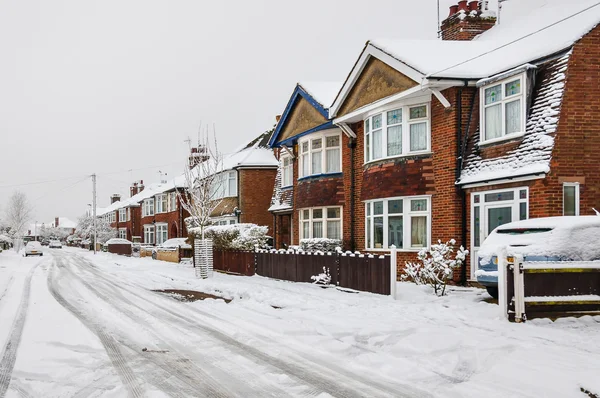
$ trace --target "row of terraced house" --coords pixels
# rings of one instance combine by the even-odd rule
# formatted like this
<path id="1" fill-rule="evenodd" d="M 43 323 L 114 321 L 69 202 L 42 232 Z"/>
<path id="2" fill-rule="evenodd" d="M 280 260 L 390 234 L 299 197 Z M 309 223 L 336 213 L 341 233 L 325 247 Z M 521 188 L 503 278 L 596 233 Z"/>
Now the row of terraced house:
<path id="1" fill-rule="evenodd" d="M 507 222 L 535 217 L 594 214 L 594 208 L 600 208 L 600 26 L 600 6 L 582 10 L 550 4 L 507 2 L 503 5 L 501 25 L 483 1 L 459 1 L 440 25 L 440 40 L 368 40 L 343 83 L 297 83 L 273 131 L 260 137 L 244 149 L 261 152 L 257 155 L 235 155 L 250 161 L 231 162 L 226 168 L 229 184 L 214 217 L 215 223 L 251 222 L 269 226 L 277 249 L 299 244 L 301 239 L 324 238 L 341 239 L 345 250 L 386 253 L 393 244 L 398 250 L 398 263 L 415 260 L 417 252 L 438 240 L 453 239 L 470 250 L 470 259 L 456 277 L 464 282 L 475 277 L 477 249 L 494 228 Z M 141 235 L 144 242 L 157 243 L 174 236 L 186 236 L 183 220 L 186 216 L 173 193 L 178 187 L 177 180 L 143 189 L 132 187 L 132 198 L 114 203 L 108 208 L 122 237 Z"/>

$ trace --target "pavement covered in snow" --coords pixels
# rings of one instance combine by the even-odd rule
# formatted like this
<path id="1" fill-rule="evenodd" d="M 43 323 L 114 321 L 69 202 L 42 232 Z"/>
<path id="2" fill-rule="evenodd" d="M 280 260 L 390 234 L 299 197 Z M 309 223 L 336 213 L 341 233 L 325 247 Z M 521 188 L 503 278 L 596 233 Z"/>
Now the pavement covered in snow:
<path id="1" fill-rule="evenodd" d="M 60 250 L 47 250 L 42 258 L 23 258 L 12 252 L 0 253 L 0 396 L 67 397 L 175 396 L 246 397 L 325 396 L 348 397 L 585 397 L 580 388 L 600 394 L 600 317 L 569 318 L 556 321 L 538 320 L 522 324 L 511 324 L 499 318 L 498 306 L 483 301 L 489 296 L 481 289 L 454 288 L 447 297 L 437 298 L 425 288 L 399 282 L 397 299 L 365 293 L 349 293 L 330 288 L 251 277 L 216 274 L 213 279 L 197 280 L 190 265 L 180 265 L 143 258 L 139 259 L 67 248 Z M 170 289 L 200 291 L 231 299 L 182 302 L 153 290 Z"/>

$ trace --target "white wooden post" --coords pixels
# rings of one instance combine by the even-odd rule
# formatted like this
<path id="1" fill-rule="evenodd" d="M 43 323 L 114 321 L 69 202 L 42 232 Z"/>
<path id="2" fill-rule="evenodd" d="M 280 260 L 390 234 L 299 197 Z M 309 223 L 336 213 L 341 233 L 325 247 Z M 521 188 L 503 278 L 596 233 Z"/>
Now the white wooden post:
<path id="1" fill-rule="evenodd" d="M 506 247 L 503 247 L 498 251 L 497 256 L 498 282 L 498 302 L 501 315 L 504 319 L 508 319 L 507 291 L 507 264 L 506 260 L 507 254 Z"/>
<path id="2" fill-rule="evenodd" d="M 515 322 L 520 323 L 526 320 L 525 310 L 524 295 L 524 281 L 523 260 L 524 260 L 522 255 L 514 255 L 514 280 L 515 302 Z"/>
<path id="3" fill-rule="evenodd" d="M 397 250 L 395 245 L 391 245 L 390 249 L 390 294 L 392 298 L 396 299 L 396 291 L 397 273 L 398 269 L 397 268 Z"/>

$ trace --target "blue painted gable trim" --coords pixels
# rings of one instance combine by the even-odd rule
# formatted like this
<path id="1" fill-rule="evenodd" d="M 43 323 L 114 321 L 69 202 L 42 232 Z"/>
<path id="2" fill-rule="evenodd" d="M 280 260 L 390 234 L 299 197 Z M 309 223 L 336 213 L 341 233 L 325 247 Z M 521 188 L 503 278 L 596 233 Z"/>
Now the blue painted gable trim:
<path id="1" fill-rule="evenodd" d="M 298 84 L 297 84 L 289 100 L 278 124 L 269 142 L 269 146 L 273 147 L 286 123 L 290 113 L 294 105 L 301 97 L 308 101 L 319 113 L 327 119 L 329 119 L 328 112 L 328 108 L 325 108 L 319 103 Z M 297 138 L 303 135 L 309 134 L 310 132 L 319 131 L 314 129 L 320 129 L 322 125 L 299 134 L 286 140 L 286 142 L 293 138 Z"/>
<path id="2" fill-rule="evenodd" d="M 272 145 L 271 147 L 280 147 L 283 145 L 289 146 L 302 137 L 312 133 L 331 128 L 333 127 L 333 121 L 330 121 L 306 131 L 289 138 L 285 140 Z"/>

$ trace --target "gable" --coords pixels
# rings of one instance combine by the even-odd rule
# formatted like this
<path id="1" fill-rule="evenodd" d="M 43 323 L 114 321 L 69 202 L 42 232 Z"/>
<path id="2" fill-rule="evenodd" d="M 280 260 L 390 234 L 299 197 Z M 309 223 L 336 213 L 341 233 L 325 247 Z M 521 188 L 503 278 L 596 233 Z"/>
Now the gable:
<path id="1" fill-rule="evenodd" d="M 277 142 L 280 142 L 328 122 L 328 119 L 321 114 L 313 105 L 302 96 L 299 95 L 286 118 L 285 124 L 282 128 L 277 140 Z"/>
<path id="2" fill-rule="evenodd" d="M 383 62 L 376 58 L 371 56 L 356 81 L 354 85 L 340 107 L 340 109 L 336 116 L 340 117 L 368 104 L 397 93 L 404 91 L 417 85 L 415 81 Z"/>

